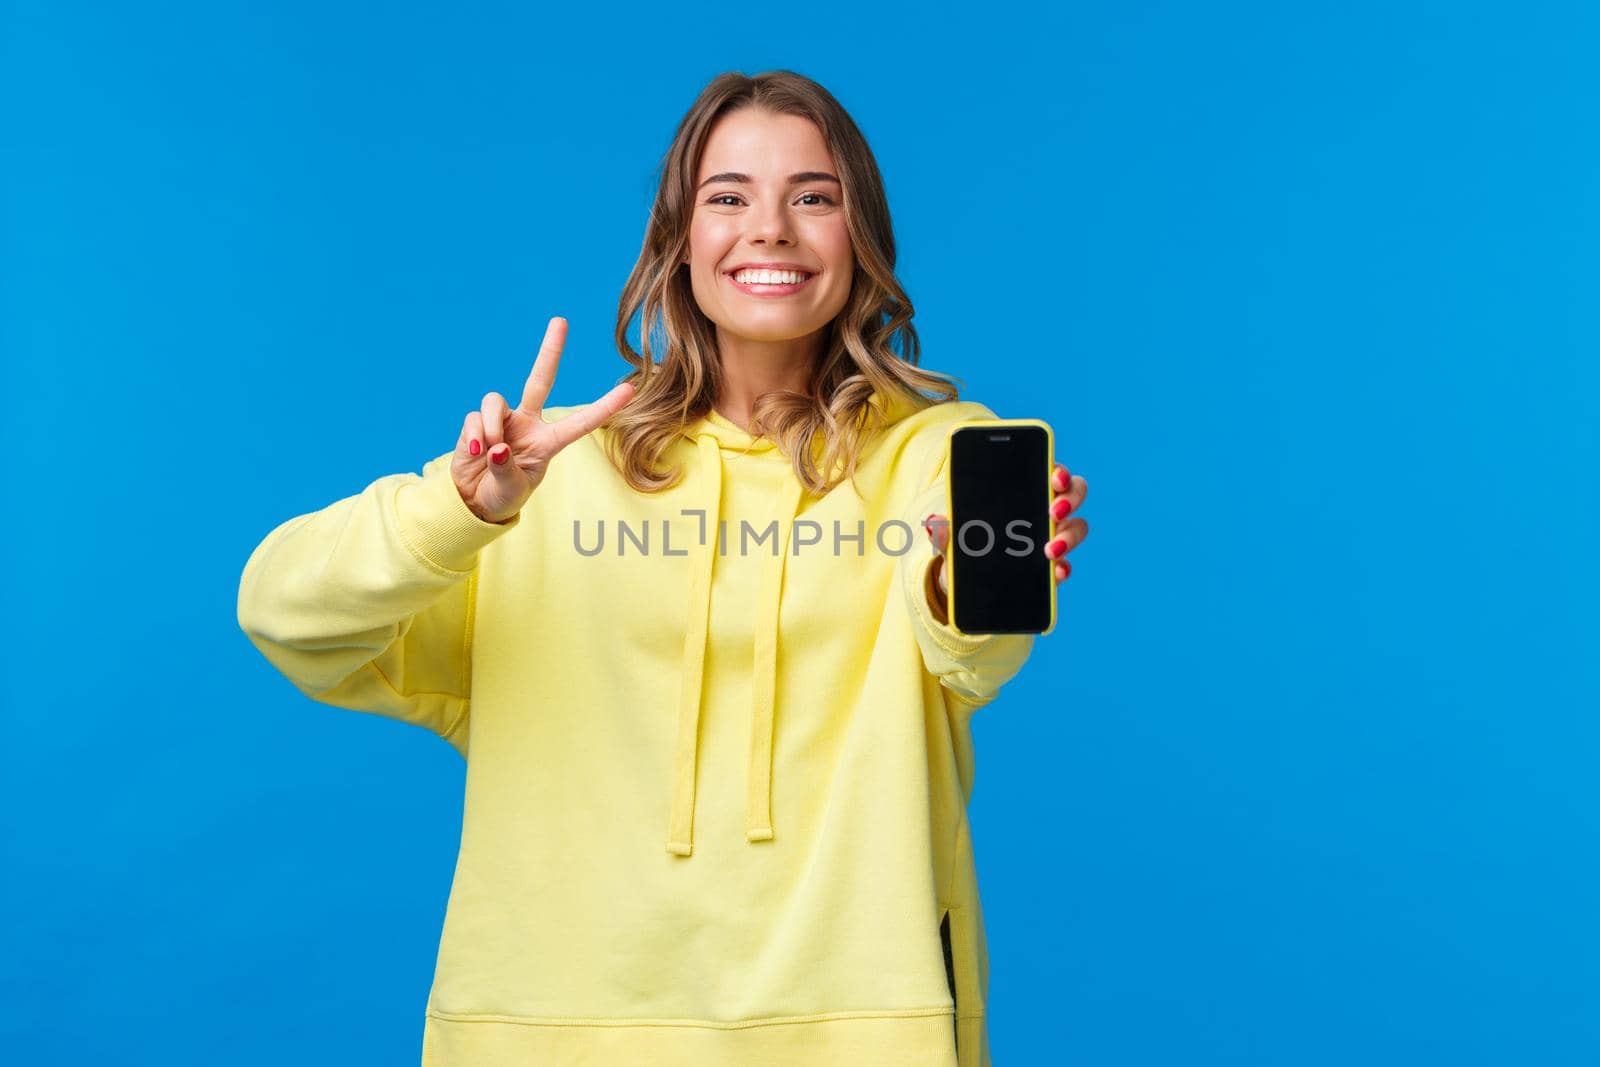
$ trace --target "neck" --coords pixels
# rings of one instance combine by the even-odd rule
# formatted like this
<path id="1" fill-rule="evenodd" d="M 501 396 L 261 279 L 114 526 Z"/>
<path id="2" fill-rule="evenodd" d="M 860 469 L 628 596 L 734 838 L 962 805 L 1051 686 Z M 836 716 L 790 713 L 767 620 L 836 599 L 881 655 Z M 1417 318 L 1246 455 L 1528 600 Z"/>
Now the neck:
<path id="1" fill-rule="evenodd" d="M 720 391 L 714 406 L 719 413 L 748 432 L 755 401 L 763 394 L 774 391 L 808 392 L 811 374 L 816 364 L 826 332 L 825 328 L 803 337 L 777 341 L 754 340 L 730 335 L 718 328 L 717 344 L 722 374 Z"/>

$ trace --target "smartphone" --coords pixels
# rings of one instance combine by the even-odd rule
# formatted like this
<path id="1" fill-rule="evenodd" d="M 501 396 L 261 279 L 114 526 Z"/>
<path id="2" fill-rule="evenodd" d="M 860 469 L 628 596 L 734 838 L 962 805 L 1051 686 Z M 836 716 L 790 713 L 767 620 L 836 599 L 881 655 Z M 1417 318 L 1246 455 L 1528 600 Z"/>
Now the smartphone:
<path id="1" fill-rule="evenodd" d="M 1051 473 L 1054 451 L 1050 425 L 1038 419 L 1000 419 L 963 423 L 950 432 L 947 444 L 947 515 L 951 522 L 945 560 L 952 626 L 961 634 L 1049 633 L 1056 623 L 1055 562 L 1043 553 L 1051 537 Z"/>

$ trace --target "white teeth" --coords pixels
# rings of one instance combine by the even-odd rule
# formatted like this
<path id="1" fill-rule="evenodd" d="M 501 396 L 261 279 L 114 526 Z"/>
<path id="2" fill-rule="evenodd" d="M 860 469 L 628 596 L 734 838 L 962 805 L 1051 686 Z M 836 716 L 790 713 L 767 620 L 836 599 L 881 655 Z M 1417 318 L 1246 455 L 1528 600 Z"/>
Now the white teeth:
<path id="1" fill-rule="evenodd" d="M 776 270 L 741 270 L 734 275 L 735 280 L 743 284 L 796 284 L 809 276 L 801 272 Z"/>

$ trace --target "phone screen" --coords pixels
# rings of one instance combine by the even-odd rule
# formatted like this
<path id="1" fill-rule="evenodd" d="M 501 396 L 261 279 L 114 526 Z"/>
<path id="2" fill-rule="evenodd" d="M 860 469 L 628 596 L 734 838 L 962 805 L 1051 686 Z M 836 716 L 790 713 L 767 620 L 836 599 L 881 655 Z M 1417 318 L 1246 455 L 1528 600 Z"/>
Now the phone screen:
<path id="1" fill-rule="evenodd" d="M 1043 632 L 1051 627 L 1054 595 L 1053 564 L 1043 551 L 1051 536 L 1049 472 L 1052 460 L 1049 433 L 1042 425 L 1026 424 L 959 428 L 951 433 L 949 471 L 952 515 L 946 562 L 952 569 L 952 617 L 957 629 L 969 634 Z"/>

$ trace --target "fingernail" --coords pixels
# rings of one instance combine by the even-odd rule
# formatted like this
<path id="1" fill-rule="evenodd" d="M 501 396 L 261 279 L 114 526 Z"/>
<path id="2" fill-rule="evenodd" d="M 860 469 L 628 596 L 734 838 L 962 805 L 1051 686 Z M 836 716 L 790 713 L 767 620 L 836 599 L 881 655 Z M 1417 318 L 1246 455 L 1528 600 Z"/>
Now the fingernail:
<path id="1" fill-rule="evenodd" d="M 1066 547 L 1065 539 L 1055 538 L 1047 545 L 1046 552 L 1049 557 L 1053 559 L 1057 558 L 1064 554 Z"/>
<path id="2" fill-rule="evenodd" d="M 1063 497 L 1059 497 L 1053 502 L 1051 507 L 1053 519 L 1058 520 L 1062 519 L 1072 508 L 1072 502 L 1069 498 Z"/>
<path id="3" fill-rule="evenodd" d="M 482 449 L 481 443 L 476 439 L 472 439 L 469 443 L 469 453 L 474 456 L 480 455 Z"/>
<path id="4" fill-rule="evenodd" d="M 1055 476 L 1055 487 L 1060 491 L 1066 491 L 1070 486 L 1070 480 L 1071 476 L 1069 471 L 1063 467 L 1056 472 Z"/>
<path id="5" fill-rule="evenodd" d="M 509 447 L 502 445 L 491 451 L 490 457 L 495 464 L 504 464 L 507 460 L 509 456 Z"/>
<path id="6" fill-rule="evenodd" d="M 1070 562 L 1064 560 L 1056 565 L 1061 572 L 1061 580 L 1066 580 L 1071 574 L 1072 567 Z"/>

